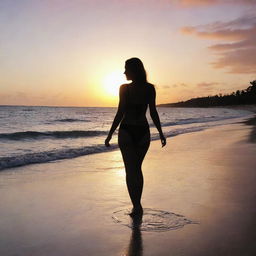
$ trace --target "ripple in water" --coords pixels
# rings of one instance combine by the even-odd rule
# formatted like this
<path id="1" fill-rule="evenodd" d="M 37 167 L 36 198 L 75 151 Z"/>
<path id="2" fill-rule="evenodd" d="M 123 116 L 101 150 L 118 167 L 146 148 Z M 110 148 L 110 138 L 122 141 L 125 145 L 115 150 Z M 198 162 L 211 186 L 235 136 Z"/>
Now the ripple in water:
<path id="1" fill-rule="evenodd" d="M 181 215 L 161 210 L 152 209 L 148 208 L 144 208 L 143 211 L 144 211 L 141 223 L 138 225 L 140 225 L 140 229 L 141 231 L 145 231 L 162 232 L 170 230 L 178 229 L 188 224 L 199 224 L 198 222 L 192 221 Z M 134 228 L 134 224 L 129 214 L 130 210 L 126 209 L 122 209 L 114 212 L 112 217 L 116 223 L 133 228 Z"/>

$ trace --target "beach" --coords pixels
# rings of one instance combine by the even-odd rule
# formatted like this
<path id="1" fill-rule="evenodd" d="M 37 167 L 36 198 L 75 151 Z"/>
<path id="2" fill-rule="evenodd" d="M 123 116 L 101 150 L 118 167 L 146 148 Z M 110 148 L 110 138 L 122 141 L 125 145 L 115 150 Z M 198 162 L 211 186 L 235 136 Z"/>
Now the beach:
<path id="1" fill-rule="evenodd" d="M 47 0 L 0 0 L 1 35 L 0 82 L 0 256 L 256 256 L 256 57 L 256 0 L 204 0 L 144 1 Z"/>
<path id="2" fill-rule="evenodd" d="M 256 253 L 255 233 L 256 196 L 255 181 L 256 151 L 253 125 L 239 122 L 210 128 L 206 130 L 183 134 L 168 138 L 166 147 L 161 148 L 160 141 L 152 141 L 149 151 L 143 163 L 144 185 L 142 203 L 145 209 L 159 210 L 182 216 L 191 221 L 175 229 L 142 231 L 138 228 L 132 229 L 113 218 L 116 212 L 131 208 L 125 182 L 125 174 L 121 155 L 119 150 L 52 162 L 8 169 L 0 172 L 0 255 L 11 256 L 43 256 L 74 255 L 99 256 L 103 255 L 188 256 L 209 255 L 222 256 L 250 256 Z"/>

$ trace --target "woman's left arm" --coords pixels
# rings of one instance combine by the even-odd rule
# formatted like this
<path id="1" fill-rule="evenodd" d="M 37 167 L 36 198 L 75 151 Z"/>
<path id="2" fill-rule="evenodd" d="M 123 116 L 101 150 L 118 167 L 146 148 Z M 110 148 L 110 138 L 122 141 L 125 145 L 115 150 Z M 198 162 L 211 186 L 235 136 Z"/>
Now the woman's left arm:
<path id="1" fill-rule="evenodd" d="M 124 84 L 125 85 L 121 85 L 119 91 L 119 102 L 118 109 L 112 124 L 111 128 L 107 137 L 105 141 L 105 145 L 108 147 L 110 146 L 109 141 L 111 140 L 112 136 L 112 135 L 116 129 L 123 118 L 125 106 L 125 99 L 124 94 L 126 85 Z"/>

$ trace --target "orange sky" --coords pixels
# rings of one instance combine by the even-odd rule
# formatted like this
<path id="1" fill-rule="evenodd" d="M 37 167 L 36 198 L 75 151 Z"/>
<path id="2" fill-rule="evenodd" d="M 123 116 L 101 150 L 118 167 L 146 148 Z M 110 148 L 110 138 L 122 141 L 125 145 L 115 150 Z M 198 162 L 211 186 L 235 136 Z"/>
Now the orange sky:
<path id="1" fill-rule="evenodd" d="M 0 4 L 0 25 L 1 29 L 0 48 L 0 104 L 31 105 L 88 106 L 116 106 L 118 99 L 117 95 L 119 83 L 123 83 L 124 61 L 131 57 L 138 57 L 142 59 L 148 74 L 148 80 L 156 85 L 157 93 L 157 103 L 175 102 L 193 97 L 225 93 L 248 87 L 250 81 L 255 79 L 256 63 L 256 0 L 178 0 L 174 1 L 160 0 L 107 0 L 44 0 L 27 0 L 13 1 L 3 0 Z"/>

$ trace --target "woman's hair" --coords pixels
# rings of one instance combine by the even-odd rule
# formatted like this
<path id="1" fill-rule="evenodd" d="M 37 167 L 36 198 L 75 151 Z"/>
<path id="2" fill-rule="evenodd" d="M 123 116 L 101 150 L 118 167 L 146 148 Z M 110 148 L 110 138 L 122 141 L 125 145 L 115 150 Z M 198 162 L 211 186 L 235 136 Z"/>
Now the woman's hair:
<path id="1" fill-rule="evenodd" d="M 147 83 L 147 77 L 146 72 L 144 66 L 142 62 L 139 58 L 131 58 L 127 60 L 126 59 L 125 65 L 126 69 L 130 71 L 132 73 L 133 79 L 131 79 L 139 82 L 146 83 Z"/>

